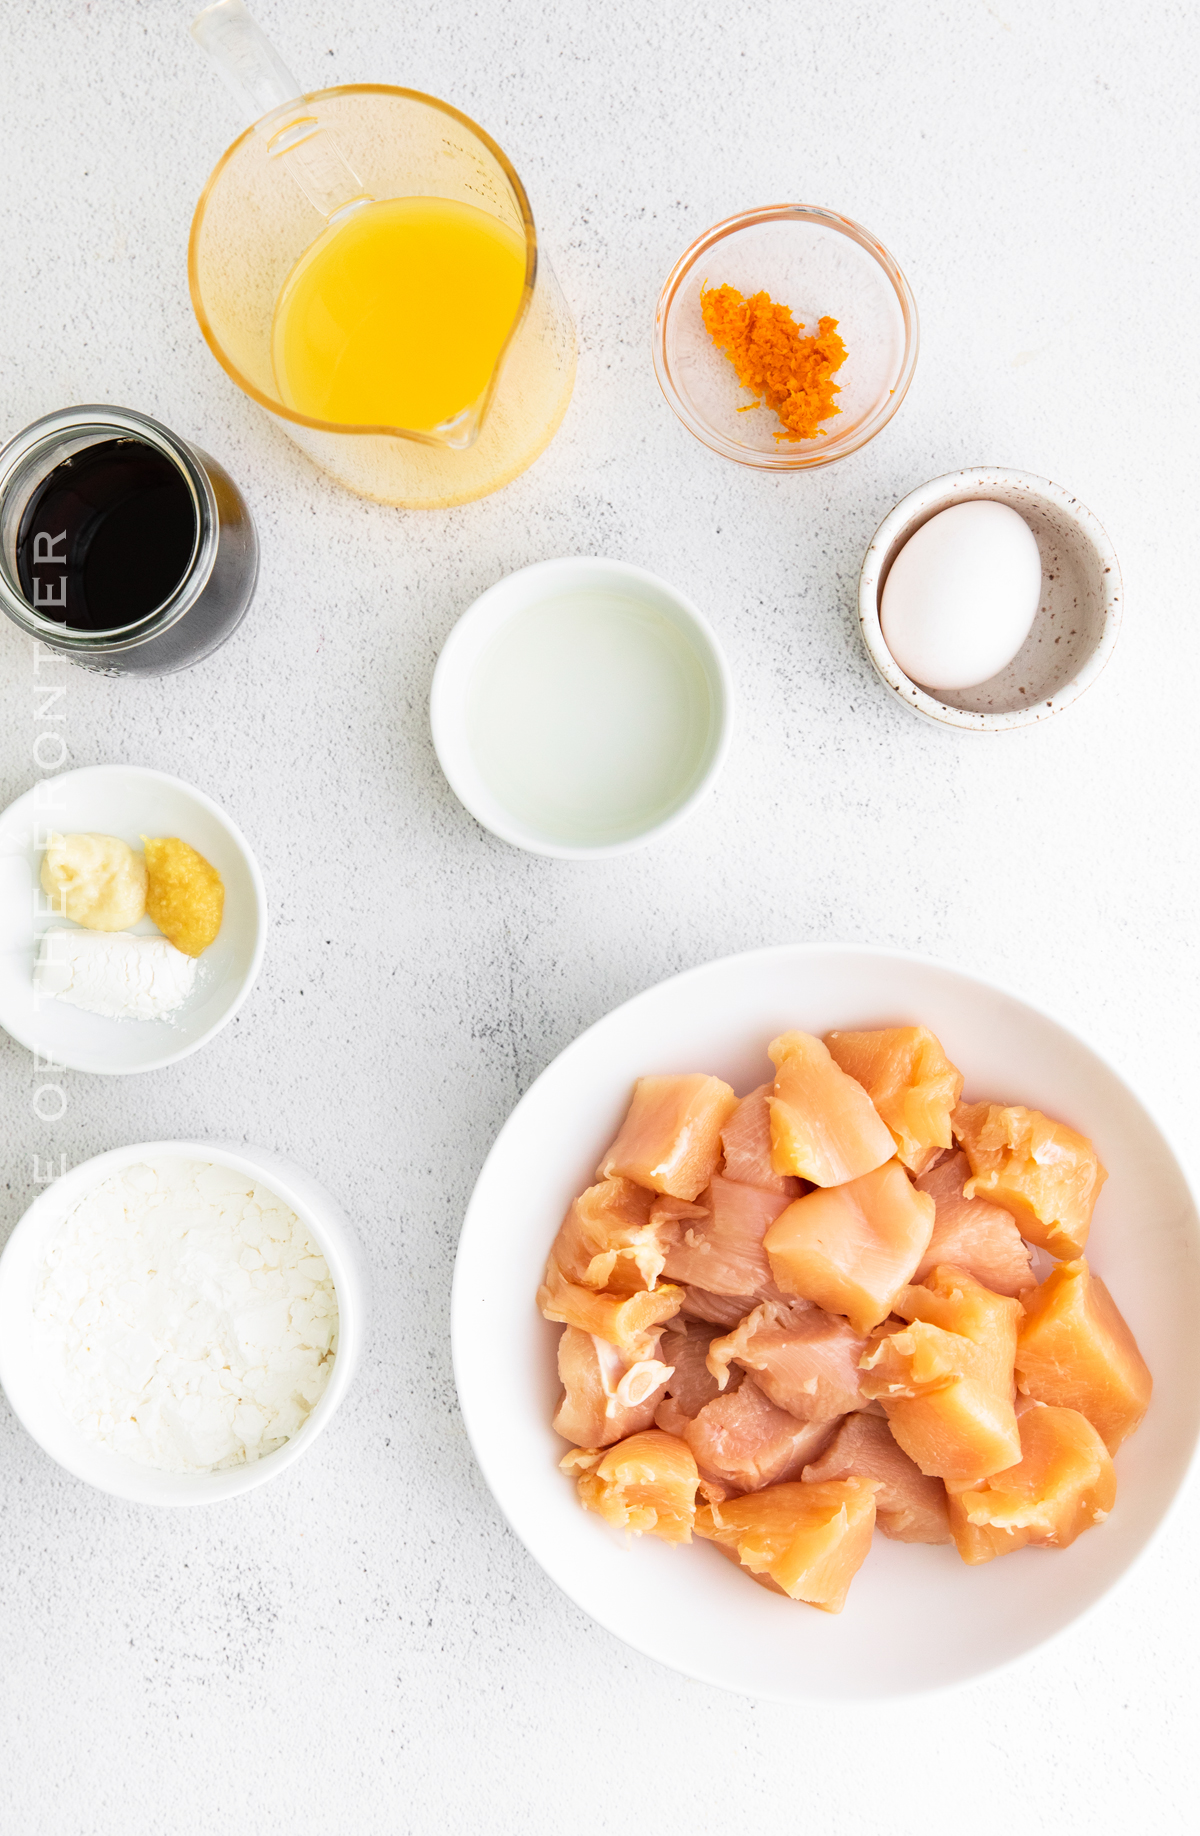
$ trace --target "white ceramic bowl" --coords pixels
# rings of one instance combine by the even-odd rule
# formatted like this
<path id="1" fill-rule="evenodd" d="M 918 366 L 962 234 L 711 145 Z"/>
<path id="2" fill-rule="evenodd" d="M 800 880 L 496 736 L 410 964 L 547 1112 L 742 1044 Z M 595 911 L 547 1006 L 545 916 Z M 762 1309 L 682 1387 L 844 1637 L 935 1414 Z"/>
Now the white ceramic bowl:
<path id="1" fill-rule="evenodd" d="M 657 576 L 626 563 L 579 557 L 540 562 L 505 577 L 478 598 L 455 625 L 438 659 L 431 690 L 430 715 L 435 749 L 448 782 L 472 816 L 503 840 L 529 851 L 558 858 L 593 859 L 621 854 L 657 839 L 686 818 L 711 787 L 725 760 L 731 736 L 733 696 L 729 673 L 714 632 L 691 601 Z M 675 634 L 704 705 L 703 730 L 688 765 L 663 801 L 648 800 L 631 816 L 637 797 L 610 816 L 595 809 L 573 811 L 567 798 L 552 820 L 536 818 L 505 800 L 482 765 L 472 705 L 478 671 L 489 667 L 495 641 L 514 617 L 567 600 L 575 593 L 604 593 L 641 604 Z M 654 710 L 614 695 L 606 714 L 619 737 L 623 721 L 638 744 L 652 725 Z M 547 665 L 548 684 L 561 661 Z"/>
<path id="2" fill-rule="evenodd" d="M 202 791 L 154 769 L 114 765 L 89 767 L 45 779 L 0 814 L 0 1025 L 23 1045 L 53 1063 L 86 1073 L 117 1074 L 154 1070 L 177 1061 L 203 1046 L 232 1019 L 252 987 L 262 961 L 267 925 L 266 898 L 261 874 L 245 838 L 221 808 Z M 109 833 L 140 849 L 142 836 L 178 836 L 198 850 L 220 874 L 226 893 L 219 936 L 198 960 L 197 984 L 187 1001 L 170 1018 L 154 1021 L 115 1020 L 89 1013 L 55 999 L 35 996 L 31 974 L 41 933 L 68 925 L 64 918 L 47 911 L 38 876 L 48 830 Z M 158 934 L 148 916 L 133 927 L 135 933 Z"/>
<path id="3" fill-rule="evenodd" d="M 864 645 L 879 676 L 907 707 L 940 724 L 980 731 L 1005 731 L 1042 721 L 1073 703 L 1090 687 L 1108 662 L 1119 635 L 1122 601 L 1121 569 L 1106 533 L 1094 515 L 1066 490 L 1048 480 L 1013 471 L 978 466 L 950 473 L 918 487 L 895 506 L 878 528 L 864 558 L 859 580 L 859 616 Z M 1030 634 L 1014 660 L 1000 673 L 976 687 L 957 691 L 924 689 L 901 671 L 884 642 L 880 620 L 881 597 L 891 563 L 912 534 L 942 509 L 973 499 L 992 499 L 1009 505 L 1026 520 L 1038 541 L 1043 571 L 1042 598 Z"/>
<path id="4" fill-rule="evenodd" d="M 211 1503 L 251 1490 L 282 1473 L 311 1446 L 345 1396 L 359 1360 L 369 1313 L 370 1285 L 364 1255 L 347 1217 L 331 1195 L 294 1164 L 260 1148 L 189 1141 L 137 1144 L 108 1151 L 69 1170 L 36 1199 L 16 1225 L 0 1258 L 0 1382 L 16 1415 L 43 1450 L 75 1476 L 111 1494 L 140 1503 L 177 1506 Z M 109 1451 L 85 1437 L 61 1406 L 32 1319 L 33 1298 L 46 1244 L 77 1203 L 102 1183 L 128 1166 L 159 1156 L 215 1163 L 255 1178 L 292 1209 L 318 1245 L 330 1269 L 339 1305 L 339 1345 L 327 1387 L 297 1434 L 276 1451 L 255 1462 L 213 1473 L 183 1474 L 161 1471 Z"/>
<path id="5" fill-rule="evenodd" d="M 904 1696 L 969 1679 L 1027 1653 L 1094 1605 L 1125 1571 L 1159 1524 L 1185 1474 L 1200 1426 L 1200 1236 L 1196 1200 L 1163 1133 L 1118 1074 L 1066 1027 L 1010 993 L 935 962 L 884 950 L 814 945 L 775 948 L 712 963 L 662 983 L 608 1015 L 565 1050 L 532 1086 L 505 1124 L 480 1175 L 462 1230 L 453 1293 L 452 1327 L 455 1368 L 465 1422 L 482 1471 L 508 1521 L 546 1571 L 581 1608 L 640 1651 L 706 1682 L 760 1697 L 837 1700 Z M 1142 1428 L 1117 1454 L 1118 1500 L 1109 1521 L 1065 1551 L 1027 1550 L 972 1569 L 949 1547 L 909 1546 L 878 1537 L 839 1617 L 764 1592 L 703 1542 L 674 1550 L 646 1536 L 631 1545 L 578 1505 L 573 1485 L 556 1469 L 565 1448 L 549 1425 L 559 1390 L 554 1362 L 559 1329 L 540 1319 L 533 1300 L 549 1247 L 570 1199 L 589 1183 L 640 1074 L 704 1070 L 748 1091 L 770 1074 L 765 1045 L 788 1027 L 816 1031 L 918 1022 L 931 1026 L 966 1076 L 967 1097 L 997 1096 L 1043 1108 L 1093 1136 L 1110 1176 L 1097 1207 L 1088 1253 L 1132 1326 L 1156 1379 L 1155 1396 Z"/>

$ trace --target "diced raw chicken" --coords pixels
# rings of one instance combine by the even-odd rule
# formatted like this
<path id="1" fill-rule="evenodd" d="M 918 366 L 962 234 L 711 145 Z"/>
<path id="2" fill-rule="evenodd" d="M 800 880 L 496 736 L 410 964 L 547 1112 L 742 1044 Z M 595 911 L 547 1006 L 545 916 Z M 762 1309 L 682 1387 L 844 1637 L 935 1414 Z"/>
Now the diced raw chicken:
<path id="1" fill-rule="evenodd" d="M 565 1390 L 552 1423 L 556 1432 L 578 1447 L 597 1448 L 606 1447 L 654 1424 L 656 1408 L 665 1395 L 672 1368 L 659 1357 L 628 1363 L 612 1344 L 567 1325 L 559 1339 L 558 1371 Z"/>
<path id="2" fill-rule="evenodd" d="M 656 1195 L 628 1179 L 614 1177 L 589 1188 L 573 1201 L 550 1251 L 567 1279 L 589 1288 L 627 1294 L 654 1287 L 663 1268 L 667 1220 L 652 1217 Z"/>
<path id="3" fill-rule="evenodd" d="M 770 1100 L 771 1162 L 775 1172 L 809 1180 L 819 1187 L 834 1187 L 862 1176 L 892 1158 L 895 1150 L 891 1134 L 860 1084 L 841 1070 L 819 1038 L 800 1032 L 788 1032 L 772 1042 L 767 1051 L 777 1071 Z"/>
<path id="4" fill-rule="evenodd" d="M 789 1203 L 783 1194 L 743 1184 L 715 1175 L 700 1200 L 706 1215 L 693 1221 L 680 1220 L 674 1242 L 666 1249 L 663 1269 L 669 1279 L 717 1293 L 761 1297 L 775 1288 L 763 1244 L 764 1232 Z"/>
<path id="5" fill-rule="evenodd" d="M 628 1296 L 589 1289 L 567 1280 L 552 1255 L 547 1265 L 545 1283 L 538 1289 L 537 1306 L 548 1320 L 572 1326 L 613 1343 L 629 1363 L 652 1356 L 657 1340 L 657 1328 L 678 1312 L 683 1299 L 683 1289 L 669 1284 Z"/>
<path id="6" fill-rule="evenodd" d="M 758 1576 L 766 1576 L 787 1595 L 833 1613 L 841 1612 L 852 1579 L 868 1553 L 875 1519 L 875 1482 L 862 1477 L 816 1484 L 779 1484 L 748 1497 L 701 1507 L 695 1519 L 696 1534 L 735 1552 L 742 1566 Z"/>
<path id="7" fill-rule="evenodd" d="M 963 1336 L 977 1348 L 976 1359 L 957 1373 L 976 1376 L 1010 1399 L 1014 1396 L 1014 1360 L 1018 1333 L 1025 1317 L 1021 1303 L 1012 1297 L 993 1292 L 963 1269 L 938 1264 L 921 1283 L 907 1287 L 894 1298 L 893 1311 L 909 1322 L 925 1321 L 949 1333 Z"/>
<path id="8" fill-rule="evenodd" d="M 796 1179 L 811 1179 L 816 1186 L 841 1186 L 891 1159 L 895 1152 L 892 1134 L 863 1088 L 834 1063 L 827 1048 L 811 1034 L 792 1032 L 772 1040 L 767 1051 L 776 1070 L 771 1095 L 771 1165 L 777 1173 L 792 1173 Z"/>
<path id="9" fill-rule="evenodd" d="M 1018 1106 L 959 1103 L 953 1118 L 954 1133 L 968 1155 L 972 1176 L 963 1189 L 965 1197 L 983 1196 L 1011 1212 L 1023 1236 L 1059 1259 L 1080 1257 L 1086 1243 L 1094 1205 L 1107 1175 L 1088 1139 L 1037 1111 Z"/>
<path id="10" fill-rule="evenodd" d="M 714 1324 L 728 1331 L 738 1324 L 760 1301 L 756 1295 L 734 1296 L 717 1295 L 688 1284 L 684 1289 L 684 1300 L 680 1309 L 682 1317 Z M 776 1288 L 772 1297 L 785 1303 L 789 1298 Z"/>
<path id="11" fill-rule="evenodd" d="M 1022 1392 L 1040 1402 L 1079 1411 L 1094 1425 L 1111 1455 L 1139 1424 L 1151 1399 L 1152 1379 L 1131 1332 L 1105 1285 L 1081 1259 L 1059 1264 L 1035 1292 L 1024 1299 L 1026 1317 L 1019 1333 L 1016 1354 L 1017 1383 Z"/>
<path id="12" fill-rule="evenodd" d="M 894 1159 L 840 1186 L 808 1193 L 789 1206 L 769 1228 L 763 1241 L 775 1282 L 786 1293 L 809 1299 L 831 1312 L 845 1314 L 856 1331 L 865 1334 L 887 1317 L 897 1292 L 910 1281 L 927 1248 L 934 1222 L 934 1201 L 915 1189 L 898 1160 Z"/>
<path id="13" fill-rule="evenodd" d="M 930 1195 L 935 1201 L 935 1223 L 929 1246 L 913 1280 L 920 1281 L 940 1262 L 967 1270 L 988 1289 L 1007 1296 L 1018 1296 L 1035 1286 L 1029 1253 L 1011 1213 L 983 1198 L 964 1198 L 962 1189 L 971 1172 L 966 1155 L 960 1151 L 942 1157 L 916 1181 L 918 1189 Z"/>
<path id="14" fill-rule="evenodd" d="M 733 1393 L 727 1392 L 704 1406 L 683 1432 L 703 1473 L 737 1493 L 753 1490 L 799 1474 L 830 1439 L 836 1422 L 800 1422 L 772 1403 L 748 1376 Z"/>
<path id="15" fill-rule="evenodd" d="M 789 1175 L 776 1173 L 771 1162 L 771 1129 L 769 1100 L 773 1086 L 766 1082 L 741 1100 L 723 1128 L 721 1137 L 724 1156 L 724 1176 L 729 1180 L 779 1193 L 788 1202 L 801 1195 L 803 1182 Z"/>
<path id="16" fill-rule="evenodd" d="M 1115 1502 L 1116 1480 L 1111 1458 L 1094 1426 L 1076 1410 L 1039 1405 L 1022 1413 L 1020 1420 L 1021 1460 L 974 1487 L 948 1486 L 951 1528 L 961 1557 L 972 1565 L 1028 1545 L 1066 1548 L 1084 1531 L 1103 1521 Z"/>
<path id="17" fill-rule="evenodd" d="M 608 1450 L 575 1450 L 560 1463 L 564 1471 L 578 1475 L 578 1493 L 584 1508 L 596 1512 L 617 1528 L 654 1535 L 669 1543 L 690 1543 L 695 1511 L 695 1497 L 699 1478 L 693 1456 L 682 1440 L 658 1430 L 651 1429 L 633 1436 Z"/>
<path id="18" fill-rule="evenodd" d="M 706 1219 L 710 1213 L 703 1202 L 693 1202 L 664 1195 L 652 1195 L 650 1215 L 651 1222 L 667 1244 L 674 1244 L 688 1228 Z"/>
<path id="19" fill-rule="evenodd" d="M 926 1475 L 968 1482 L 1001 1470 L 1018 1459 L 1019 1437 L 1014 1407 L 1013 1360 L 1021 1308 L 1016 1300 L 991 1293 L 964 1271 L 938 1266 L 922 1285 L 905 1287 L 895 1299 L 895 1309 L 910 1323 L 894 1329 L 885 1328 L 875 1348 L 862 1359 L 862 1389 L 882 1402 L 895 1439 Z"/>
<path id="20" fill-rule="evenodd" d="M 714 1340 L 708 1358 L 708 1369 L 724 1389 L 732 1360 L 752 1373 L 757 1386 L 779 1407 L 801 1421 L 825 1421 L 861 1407 L 867 1399 L 861 1394 L 859 1362 L 869 1343 L 840 1318 L 804 1302 L 780 1305 L 768 1302 L 757 1307 L 730 1335 Z"/>
<path id="21" fill-rule="evenodd" d="M 720 1132 L 738 1101 L 730 1086 L 713 1076 L 693 1075 L 644 1077 L 637 1081 L 628 1113 L 598 1172 L 601 1178 L 624 1177 L 654 1191 L 693 1202 L 708 1184 L 721 1161 Z"/>
<path id="22" fill-rule="evenodd" d="M 939 1479 L 925 1476 L 898 1444 L 884 1419 L 858 1413 L 846 1416 L 821 1458 L 805 1467 L 801 1478 L 805 1484 L 860 1476 L 880 1482 L 876 1498 L 876 1519 L 879 1529 L 892 1540 L 943 1545 L 951 1541 L 945 1486 Z"/>
<path id="23" fill-rule="evenodd" d="M 678 1318 L 665 1329 L 659 1348 L 659 1356 L 672 1366 L 672 1374 L 666 1385 L 666 1394 L 683 1412 L 687 1419 L 691 1419 L 720 1393 L 720 1386 L 708 1367 L 707 1356 L 713 1341 L 720 1338 L 720 1329 L 714 1326 Z"/>
<path id="24" fill-rule="evenodd" d="M 962 1093 L 963 1076 L 947 1057 L 937 1037 L 925 1027 L 915 1026 L 860 1032 L 829 1032 L 824 1041 L 838 1066 L 863 1086 L 892 1135 L 898 1159 L 916 1175 L 925 1169 L 938 1151 L 952 1146 L 951 1115 Z"/>
<path id="25" fill-rule="evenodd" d="M 1020 1454 L 1018 1425 L 1013 1403 L 976 1379 L 950 1379 L 937 1387 L 912 1396 L 882 1396 L 890 1430 L 901 1447 L 927 1476 L 973 1483 L 1014 1463 Z"/>

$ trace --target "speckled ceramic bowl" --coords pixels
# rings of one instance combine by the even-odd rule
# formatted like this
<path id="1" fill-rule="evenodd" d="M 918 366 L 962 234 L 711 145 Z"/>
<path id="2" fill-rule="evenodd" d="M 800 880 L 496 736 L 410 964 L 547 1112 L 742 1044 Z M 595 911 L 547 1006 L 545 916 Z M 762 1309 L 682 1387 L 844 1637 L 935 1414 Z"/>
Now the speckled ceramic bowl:
<path id="1" fill-rule="evenodd" d="M 879 526 L 865 555 L 859 582 L 859 617 L 865 647 L 882 681 L 913 711 L 940 724 L 981 731 L 1004 731 L 1044 720 L 1077 700 L 1096 679 L 1112 654 L 1121 627 L 1122 587 L 1119 563 L 1104 529 L 1092 513 L 1062 487 L 1033 475 L 975 466 L 928 481 L 899 502 Z M 881 595 L 894 558 L 916 530 L 944 508 L 977 498 L 1004 502 L 1025 518 L 1037 539 L 1043 567 L 1043 594 L 1031 632 L 1015 659 L 1002 672 L 972 689 L 930 691 L 910 679 L 898 666 L 884 642 L 880 620 Z"/>

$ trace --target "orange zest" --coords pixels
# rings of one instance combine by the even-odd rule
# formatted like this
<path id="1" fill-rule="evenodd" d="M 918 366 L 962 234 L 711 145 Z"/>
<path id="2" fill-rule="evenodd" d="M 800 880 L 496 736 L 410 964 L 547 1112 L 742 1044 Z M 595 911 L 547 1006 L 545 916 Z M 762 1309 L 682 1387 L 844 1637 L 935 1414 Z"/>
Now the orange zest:
<path id="1" fill-rule="evenodd" d="M 774 433 L 775 440 L 795 442 L 820 436 L 820 422 L 840 413 L 833 399 L 841 390 L 831 379 L 848 356 L 836 319 L 821 317 L 816 334 L 804 335 L 804 324 L 797 325 L 788 306 L 772 301 L 764 290 L 748 298 L 728 284 L 701 290 L 700 301 L 704 325 L 715 343 L 725 353 L 743 386 L 753 391 L 758 399 L 745 405 L 740 412 L 766 404 L 777 413 L 784 430 Z"/>

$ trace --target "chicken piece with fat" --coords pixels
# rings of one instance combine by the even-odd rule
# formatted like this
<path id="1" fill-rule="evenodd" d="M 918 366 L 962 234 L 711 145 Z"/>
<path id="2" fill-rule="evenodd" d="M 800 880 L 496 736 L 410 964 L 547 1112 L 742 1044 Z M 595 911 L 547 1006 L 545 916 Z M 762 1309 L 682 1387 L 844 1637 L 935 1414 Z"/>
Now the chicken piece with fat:
<path id="1" fill-rule="evenodd" d="M 564 1392 L 552 1422 L 556 1432 L 574 1445 L 589 1448 L 606 1447 L 654 1425 L 655 1411 L 666 1394 L 666 1386 L 673 1370 L 658 1355 L 628 1363 L 612 1343 L 567 1325 L 559 1338 L 558 1369 Z"/>
<path id="2" fill-rule="evenodd" d="M 597 1513 L 616 1528 L 654 1536 L 673 1544 L 691 1542 L 698 1476 L 694 1457 L 681 1439 L 652 1428 L 605 1450 L 574 1449 L 560 1463 L 562 1470 L 577 1478 L 578 1493 L 584 1508 Z"/>
<path id="3" fill-rule="evenodd" d="M 913 1174 L 920 1174 L 939 1151 L 952 1146 L 951 1115 L 962 1093 L 963 1076 L 947 1057 L 937 1037 L 923 1025 L 866 1031 L 827 1032 L 824 1041 L 836 1063 L 863 1087 L 892 1135 L 897 1157 Z"/>
<path id="4" fill-rule="evenodd" d="M 1023 1237 L 1061 1260 L 1077 1257 L 1083 1253 L 1096 1200 L 1107 1176 L 1089 1139 L 1034 1109 L 985 1103 L 959 1104 L 953 1116 L 954 1131 L 970 1162 L 971 1176 L 964 1188 L 964 1197 L 984 1197 L 1010 1211 Z"/>

